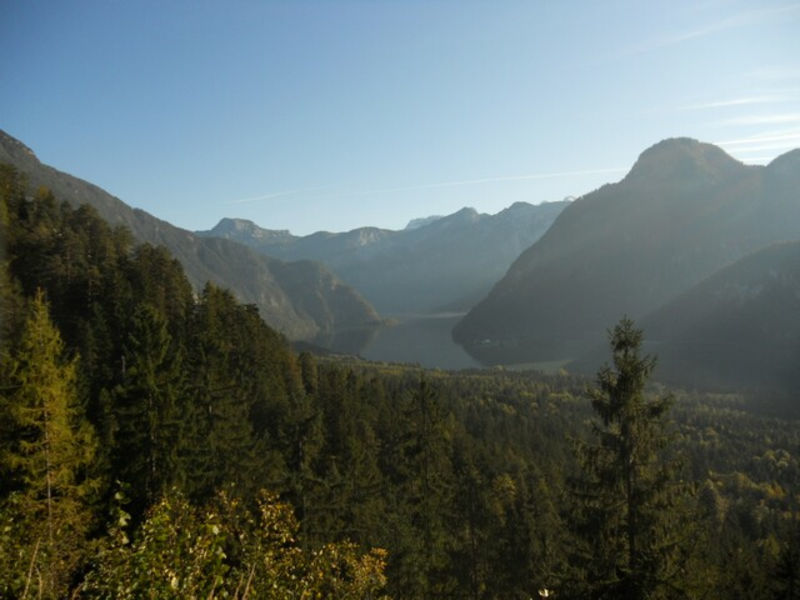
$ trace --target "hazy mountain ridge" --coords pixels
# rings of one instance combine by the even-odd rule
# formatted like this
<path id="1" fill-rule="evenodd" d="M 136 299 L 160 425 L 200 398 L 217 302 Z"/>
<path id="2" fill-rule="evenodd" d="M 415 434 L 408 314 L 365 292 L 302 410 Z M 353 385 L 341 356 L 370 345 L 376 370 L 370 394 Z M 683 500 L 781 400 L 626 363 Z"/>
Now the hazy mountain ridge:
<path id="1" fill-rule="evenodd" d="M 427 217 L 416 218 L 409 221 L 405 228 L 407 230 L 417 229 L 418 228 L 429 224 L 433 222 L 442 218 L 442 215 L 432 215 Z"/>
<path id="2" fill-rule="evenodd" d="M 9 163 L 26 176 L 32 190 L 42 185 L 48 187 L 57 199 L 68 201 L 71 205 L 90 204 L 110 224 L 127 226 L 138 241 L 165 246 L 181 262 L 192 285 L 198 290 L 207 280 L 230 289 L 244 302 L 255 304 L 266 322 L 292 339 L 322 341 L 343 330 L 373 326 L 380 322 L 379 316 L 363 298 L 321 268 L 309 269 L 307 265 L 294 265 L 266 257 L 232 240 L 203 238 L 130 206 L 95 185 L 42 164 L 27 146 L 0 130 L 0 162 Z M 307 302 L 307 294 L 315 298 L 314 304 Z M 298 273 L 306 273 L 306 280 Z"/>
<path id="3" fill-rule="evenodd" d="M 733 391 L 749 390 L 761 393 L 795 389 L 800 380 L 797 358 L 800 353 L 800 277 L 800 241 L 777 243 L 755 252 L 720 270 L 641 320 L 640 325 L 645 330 L 645 350 L 657 356 L 656 377 L 663 382 L 693 388 Z M 611 356 L 603 344 L 569 365 L 570 370 L 592 373 Z"/>
<path id="4" fill-rule="evenodd" d="M 800 371 L 797 360 L 800 355 L 800 270 L 800 241 L 775 244 L 751 254 L 721 270 L 650 315 L 642 321 L 653 352 L 659 356 L 657 375 L 660 379 L 691 387 L 764 390 L 785 389 L 800 383 Z"/>
<path id="5" fill-rule="evenodd" d="M 685 138 L 665 140 L 644 151 L 623 181 L 606 185 L 578 200 L 565 209 L 545 235 L 520 256 L 486 299 L 469 313 L 454 330 L 454 338 L 472 353 L 486 362 L 523 362 L 578 357 L 603 341 L 606 329 L 624 315 L 640 319 L 731 263 L 774 242 L 800 239 L 800 153 L 795 151 L 776 159 L 768 167 L 746 166 L 727 155 L 720 148 Z"/>
<path id="6" fill-rule="evenodd" d="M 364 227 L 341 233 L 319 232 L 301 238 L 279 231 L 262 229 L 250 221 L 239 219 L 224 219 L 210 231 L 196 232 L 202 236 L 217 236 L 236 240 L 266 255 L 288 260 L 312 259 L 322 261 L 340 277 L 355 288 L 382 313 L 421 313 L 462 306 L 466 308 L 481 298 L 502 275 L 517 256 L 544 233 L 568 202 L 563 201 L 536 205 L 519 202 L 494 215 L 480 214 L 470 207 L 444 217 L 432 217 L 414 220 L 405 229 L 397 231 L 370 227 Z"/>

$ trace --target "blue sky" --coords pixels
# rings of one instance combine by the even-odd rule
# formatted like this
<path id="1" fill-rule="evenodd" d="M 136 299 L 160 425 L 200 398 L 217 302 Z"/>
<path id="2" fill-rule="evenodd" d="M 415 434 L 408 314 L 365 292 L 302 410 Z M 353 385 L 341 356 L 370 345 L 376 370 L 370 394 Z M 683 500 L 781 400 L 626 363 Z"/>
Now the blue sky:
<path id="1" fill-rule="evenodd" d="M 719 144 L 740 161 L 763 164 L 800 144 L 800 2 L 717 0 L 682 2 L 605 1 L 589 2 L 323 1 L 269 2 L 4 0 L 0 7 L 0 127 L 32 148 L 43 162 L 97 184 L 130 204 L 187 229 L 209 229 L 223 216 L 248 218 L 262 226 L 305 234 L 318 230 L 343 231 L 367 224 L 400 229 L 412 218 L 453 212 L 466 205 L 492 214 L 517 201 L 537 203 L 585 193 L 622 177 L 645 148 L 667 137 L 688 136 Z"/>

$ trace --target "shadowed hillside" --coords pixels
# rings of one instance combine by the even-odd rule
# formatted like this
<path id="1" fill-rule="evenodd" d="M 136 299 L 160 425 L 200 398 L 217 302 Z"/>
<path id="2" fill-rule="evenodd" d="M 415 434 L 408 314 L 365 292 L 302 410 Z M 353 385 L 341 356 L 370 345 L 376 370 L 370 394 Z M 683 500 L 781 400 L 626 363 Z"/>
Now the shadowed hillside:
<path id="1" fill-rule="evenodd" d="M 601 343 L 607 327 L 625 314 L 639 320 L 725 266 L 776 241 L 800 239 L 800 152 L 787 153 L 766 167 L 743 165 L 713 145 L 682 138 L 663 141 L 644 151 L 628 175 L 618 183 L 606 185 L 572 203 L 539 241 L 523 253 L 484 301 L 473 309 L 454 329 L 454 339 L 485 362 L 524 362 L 578 357 Z"/>
<path id="2" fill-rule="evenodd" d="M 256 304 L 266 322 L 292 339 L 312 340 L 321 344 L 337 333 L 377 325 L 380 319 L 370 305 L 354 291 L 322 268 L 288 264 L 259 254 L 231 240 L 202 238 L 154 217 L 144 211 L 132 208 L 95 185 L 59 171 L 40 162 L 28 147 L 0 130 L 0 162 L 11 164 L 26 177 L 32 190 L 44 186 L 50 189 L 56 198 L 67 201 L 72 205 L 89 204 L 110 224 L 128 226 L 138 241 L 165 246 L 181 262 L 192 285 L 199 290 L 208 280 L 232 290 L 242 302 Z"/>
<path id="3" fill-rule="evenodd" d="M 658 378 L 687 386 L 706 388 L 769 390 L 796 386 L 800 381 L 800 318 L 800 242 L 773 245 L 746 257 L 722 270 L 654 313 L 642 322 L 652 342 L 653 351 L 659 355 Z"/>

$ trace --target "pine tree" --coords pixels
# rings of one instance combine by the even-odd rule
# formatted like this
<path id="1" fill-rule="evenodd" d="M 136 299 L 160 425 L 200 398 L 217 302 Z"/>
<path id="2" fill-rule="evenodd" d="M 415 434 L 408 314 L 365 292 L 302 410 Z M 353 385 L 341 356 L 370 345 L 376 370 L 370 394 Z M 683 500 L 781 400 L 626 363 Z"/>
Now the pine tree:
<path id="1" fill-rule="evenodd" d="M 12 339 L 16 339 L 16 335 L 24 319 L 23 312 L 23 301 L 18 282 L 14 281 L 9 268 L 11 254 L 10 247 L 10 239 L 15 231 L 12 225 L 11 213 L 13 206 L 23 201 L 25 192 L 22 179 L 12 166 L 0 163 L 0 352 L 10 344 Z"/>
<path id="2" fill-rule="evenodd" d="M 415 383 L 411 383 L 395 397 L 388 414 L 381 417 L 393 419 L 386 436 L 380 433 L 377 438 L 387 440 L 385 445 L 386 455 L 381 459 L 382 467 L 391 490 L 387 497 L 388 526 L 394 539 L 390 556 L 390 572 L 396 586 L 410 597 L 446 597 L 454 592 L 452 588 L 457 585 L 448 572 L 448 523 L 452 522 L 455 489 L 450 442 L 452 434 L 439 392 L 425 377 L 419 377 Z"/>
<path id="3" fill-rule="evenodd" d="M 606 367 L 597 374 L 597 387 L 589 391 L 592 405 L 600 421 L 594 425 L 595 443 L 582 445 L 579 452 L 584 476 L 575 489 L 580 507 L 580 517 L 577 521 L 578 545 L 573 563 L 582 569 L 572 580 L 584 581 L 586 588 L 578 592 L 579 597 L 637 600 L 682 597 L 675 586 L 681 567 L 679 542 L 682 534 L 676 513 L 679 499 L 675 481 L 675 465 L 663 458 L 669 441 L 666 418 L 672 402 L 671 397 L 649 398 L 645 393 L 645 386 L 655 366 L 655 357 L 640 355 L 643 333 L 628 319 L 623 319 L 610 334 L 614 368 Z"/>
<path id="4" fill-rule="evenodd" d="M 76 384 L 76 360 L 65 361 L 63 345 L 59 333 L 50 320 L 47 304 L 40 289 L 32 301 L 19 346 L 12 355 L 4 357 L 2 366 L 4 431 L 13 431 L 13 442 L 5 447 L 0 462 L 4 476 L 13 481 L 16 488 L 4 501 L 0 510 L 3 526 L 16 532 L 14 542 L 0 549 L 1 578 L 7 587 L 3 592 L 12 595 L 25 591 L 47 598 L 64 597 L 71 575 L 85 549 L 85 536 L 91 525 L 89 502 L 98 486 L 86 475 L 97 448 L 92 429 L 80 413 Z"/>
<path id="5" fill-rule="evenodd" d="M 178 463 L 182 439 L 181 421 L 184 386 L 182 366 L 182 352 L 175 346 L 167 329 L 167 320 L 149 304 L 140 304 L 131 318 L 131 327 L 125 346 L 123 383 L 114 389 L 112 409 L 116 423 L 114 451 L 114 467 L 115 477 L 131 485 L 131 509 L 135 517 L 141 516 L 146 507 L 156 501 L 164 488 L 176 483 L 181 474 Z"/>
<path id="6" fill-rule="evenodd" d="M 188 458 L 193 476 L 190 482 L 190 495 L 195 499 L 207 499 L 225 483 L 235 482 L 243 494 L 255 493 L 260 482 L 255 480 L 263 474 L 263 453 L 259 453 L 251 419 L 256 398 L 253 392 L 254 382 L 261 376 L 257 370 L 268 366 L 254 359 L 250 352 L 261 332 L 253 326 L 261 322 L 256 315 L 238 304 L 229 292 L 207 284 L 198 303 L 192 324 L 193 332 L 189 347 L 190 359 L 190 384 L 191 406 L 187 414 L 191 429 L 187 433 L 192 452 Z"/>

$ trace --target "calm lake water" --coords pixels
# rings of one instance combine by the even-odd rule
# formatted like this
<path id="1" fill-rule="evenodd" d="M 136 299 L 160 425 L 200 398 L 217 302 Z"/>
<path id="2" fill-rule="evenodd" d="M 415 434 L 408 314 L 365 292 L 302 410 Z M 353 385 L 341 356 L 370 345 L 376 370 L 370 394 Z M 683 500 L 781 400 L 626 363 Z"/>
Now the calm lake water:
<path id="1" fill-rule="evenodd" d="M 481 368 L 481 364 L 468 355 L 463 349 L 452 341 L 451 330 L 463 315 L 451 313 L 430 315 L 394 316 L 397 325 L 381 328 L 375 335 L 358 353 L 367 360 L 391 362 L 416 363 L 424 367 L 451 370 L 474 368 Z"/>

